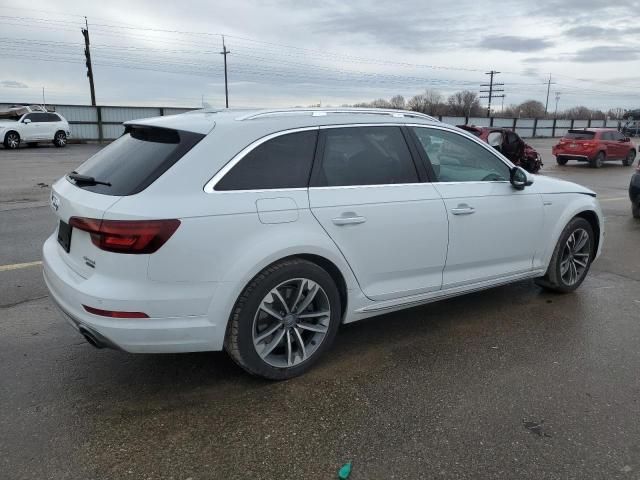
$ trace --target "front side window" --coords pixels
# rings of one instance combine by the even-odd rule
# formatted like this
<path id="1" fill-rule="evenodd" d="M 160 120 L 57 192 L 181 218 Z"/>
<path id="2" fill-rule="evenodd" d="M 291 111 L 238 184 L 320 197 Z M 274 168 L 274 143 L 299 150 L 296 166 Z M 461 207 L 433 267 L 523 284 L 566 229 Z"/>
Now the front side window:
<path id="1" fill-rule="evenodd" d="M 510 177 L 510 170 L 508 166 L 490 151 L 473 141 L 459 134 L 443 130 L 418 127 L 412 127 L 433 168 L 437 181 L 442 182 L 498 181 L 508 181 Z"/>
<path id="2" fill-rule="evenodd" d="M 280 135 L 265 142 L 255 148 L 240 160 L 215 186 L 216 191 L 243 190 L 279 189 L 286 188 L 307 188 L 316 145 L 317 130 L 311 130 Z"/>
<path id="3" fill-rule="evenodd" d="M 323 159 L 314 186 L 342 186 L 381 185 L 411 183 L 419 183 L 419 178 L 412 157 L 400 127 L 390 126 L 372 127 L 358 127 L 332 128 L 325 130 L 325 141 Z"/>

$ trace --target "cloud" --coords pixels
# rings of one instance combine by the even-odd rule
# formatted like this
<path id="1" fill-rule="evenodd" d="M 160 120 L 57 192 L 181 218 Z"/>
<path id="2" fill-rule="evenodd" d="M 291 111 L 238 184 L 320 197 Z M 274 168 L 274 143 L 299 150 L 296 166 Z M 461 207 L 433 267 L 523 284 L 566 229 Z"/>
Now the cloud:
<path id="1" fill-rule="evenodd" d="M 28 88 L 28 85 L 24 83 L 19 81 L 9 80 L 1 80 L 0 83 L 0 87 L 11 88 Z"/>
<path id="2" fill-rule="evenodd" d="M 615 46 L 596 46 L 577 51 L 575 55 L 573 55 L 572 61 L 585 63 L 606 62 L 634 61 L 640 58 L 637 48 L 633 47 Z"/>
<path id="3" fill-rule="evenodd" d="M 601 39 L 608 39 L 613 40 L 640 33 L 640 27 L 628 27 L 620 29 L 621 28 L 607 28 L 591 25 L 581 25 L 579 26 L 573 27 L 563 32 L 565 36 L 586 40 Z"/>
<path id="4" fill-rule="evenodd" d="M 518 36 L 502 35 L 494 35 L 483 38 L 480 42 L 479 46 L 486 49 L 499 50 L 514 52 L 530 52 L 543 50 L 549 47 L 553 46 L 553 42 L 543 39 Z"/>

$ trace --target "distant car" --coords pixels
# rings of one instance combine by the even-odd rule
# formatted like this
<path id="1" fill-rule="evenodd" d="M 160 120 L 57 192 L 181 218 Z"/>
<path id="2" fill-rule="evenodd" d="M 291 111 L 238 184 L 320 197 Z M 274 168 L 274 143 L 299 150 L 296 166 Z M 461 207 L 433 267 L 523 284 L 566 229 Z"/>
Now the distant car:
<path id="1" fill-rule="evenodd" d="M 473 134 L 488 143 L 499 151 L 510 160 L 514 164 L 520 166 L 531 173 L 537 173 L 543 165 L 541 155 L 532 147 L 522 140 L 518 134 L 507 128 L 485 127 L 480 127 L 472 125 L 459 125 L 457 126 Z"/>
<path id="2" fill-rule="evenodd" d="M 291 109 L 253 112 L 228 110 L 199 112 L 126 122 L 124 135 L 52 185 L 50 201 L 59 226 L 43 247 L 44 278 L 53 299 L 70 322 L 92 344 L 141 353 L 173 353 L 224 349 L 248 372 L 275 380 L 302 374 L 328 350 L 341 324 L 532 277 L 544 288 L 569 293 L 580 286 L 601 250 L 604 218 L 593 190 L 555 178 L 531 175 L 475 136 L 416 112 L 368 109 Z"/>
<path id="3" fill-rule="evenodd" d="M 30 146 L 34 146 L 41 142 L 51 142 L 57 147 L 64 147 L 71 134 L 69 122 L 57 112 L 49 112 L 38 106 L 18 106 L 5 111 L 0 112 L 0 137 L 6 149 L 18 149 L 21 143 L 25 143 Z"/>
<path id="4" fill-rule="evenodd" d="M 565 136 L 552 149 L 552 153 L 556 158 L 558 165 L 564 165 L 570 160 L 589 162 L 590 167 L 599 168 L 605 161 L 620 160 L 624 166 L 632 165 L 636 155 L 636 147 L 629 139 L 615 129 L 595 128 L 569 130 Z"/>
<path id="5" fill-rule="evenodd" d="M 629 187 L 629 195 L 632 205 L 632 213 L 635 218 L 640 218 L 640 164 L 636 170 L 631 179 Z"/>

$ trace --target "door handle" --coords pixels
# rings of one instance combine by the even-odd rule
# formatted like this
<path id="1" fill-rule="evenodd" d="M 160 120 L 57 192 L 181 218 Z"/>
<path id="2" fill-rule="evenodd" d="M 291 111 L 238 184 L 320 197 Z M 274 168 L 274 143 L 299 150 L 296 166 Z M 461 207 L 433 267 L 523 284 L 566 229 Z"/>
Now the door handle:
<path id="1" fill-rule="evenodd" d="M 331 219 L 333 223 L 338 226 L 350 225 L 361 224 L 366 222 L 366 217 L 360 216 L 342 216 Z"/>
<path id="2" fill-rule="evenodd" d="M 475 213 L 475 209 L 472 207 L 466 204 L 460 204 L 455 208 L 451 208 L 451 213 L 454 215 L 469 215 Z"/>

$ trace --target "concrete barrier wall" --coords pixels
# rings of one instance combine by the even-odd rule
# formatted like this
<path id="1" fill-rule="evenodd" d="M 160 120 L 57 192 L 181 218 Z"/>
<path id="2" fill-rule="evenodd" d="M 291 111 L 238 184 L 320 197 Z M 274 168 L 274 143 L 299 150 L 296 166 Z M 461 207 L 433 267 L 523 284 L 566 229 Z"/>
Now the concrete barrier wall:
<path id="1" fill-rule="evenodd" d="M 158 116 L 179 114 L 194 110 L 194 108 L 159 107 L 113 106 L 60 105 L 47 105 L 53 107 L 67 119 L 71 126 L 73 140 L 88 141 L 110 141 L 119 137 L 124 131 L 122 123 L 126 121 Z M 620 129 L 621 122 L 617 120 L 593 120 L 577 119 L 573 120 L 557 119 L 543 119 L 488 117 L 466 117 L 440 116 L 440 121 L 453 125 L 461 125 L 492 126 L 513 129 L 521 136 L 526 138 L 537 137 L 562 137 L 570 128 L 604 127 Z M 0 103 L 0 108 L 4 109 L 12 105 L 8 103 Z"/>

